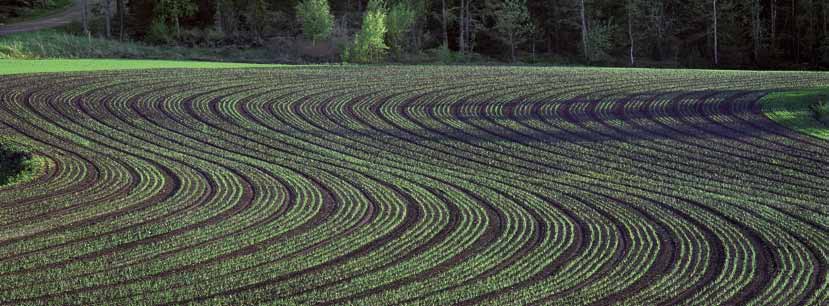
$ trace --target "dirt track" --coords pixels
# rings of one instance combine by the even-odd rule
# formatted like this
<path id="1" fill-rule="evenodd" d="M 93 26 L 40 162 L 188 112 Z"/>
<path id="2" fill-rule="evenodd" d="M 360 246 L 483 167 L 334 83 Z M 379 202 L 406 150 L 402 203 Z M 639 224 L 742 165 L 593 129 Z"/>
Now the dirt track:
<path id="1" fill-rule="evenodd" d="M 62 26 L 68 24 L 73 21 L 81 18 L 82 11 L 81 6 L 81 0 L 74 0 L 74 4 L 69 8 L 63 11 L 34 20 L 5 25 L 0 25 L 0 36 L 16 33 L 25 32 L 29 32 Z"/>

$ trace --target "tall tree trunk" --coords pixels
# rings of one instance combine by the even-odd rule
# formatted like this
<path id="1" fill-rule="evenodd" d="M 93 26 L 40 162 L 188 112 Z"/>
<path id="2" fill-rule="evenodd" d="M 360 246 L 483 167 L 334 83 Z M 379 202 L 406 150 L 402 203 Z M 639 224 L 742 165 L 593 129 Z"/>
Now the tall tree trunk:
<path id="1" fill-rule="evenodd" d="M 792 27 L 793 31 L 793 38 L 794 36 L 793 45 L 794 59 L 796 64 L 800 64 L 800 33 L 798 29 L 798 21 L 797 16 L 798 12 L 797 5 L 797 0 L 792 0 L 792 13 L 791 17 L 793 25 Z"/>
<path id="2" fill-rule="evenodd" d="M 585 7 L 585 0 L 580 1 L 581 7 L 580 5 L 581 19 L 581 29 L 583 49 L 585 58 L 589 61 L 590 60 L 589 55 L 588 37 L 587 39 L 588 32 Z"/>
<path id="3" fill-rule="evenodd" d="M 82 0 L 82 26 L 84 34 L 88 36 L 88 37 L 92 37 L 89 29 L 88 14 L 88 0 Z"/>
<path id="4" fill-rule="evenodd" d="M 817 31 L 818 33 L 817 24 L 817 11 L 818 13 L 817 7 L 814 6 L 814 0 L 810 0 L 809 3 L 810 10 L 809 17 L 809 26 L 812 38 L 810 51 L 811 55 L 811 61 L 813 65 L 817 62 L 817 55 L 819 51 L 818 48 L 818 36 Z"/>
<path id="5" fill-rule="evenodd" d="M 558 0 L 552 0 L 552 7 L 553 11 L 552 13 L 553 21 L 551 25 L 552 27 L 552 33 L 548 33 L 548 48 L 547 53 L 553 53 L 560 50 L 559 49 L 560 32 L 559 30 L 560 22 L 559 24 L 560 17 L 559 19 L 560 10 L 558 4 Z"/>
<path id="6" fill-rule="evenodd" d="M 719 65 L 718 42 L 718 19 L 717 0 L 713 0 L 713 29 L 714 51 L 714 61 L 715 65 Z"/>
<path id="7" fill-rule="evenodd" d="M 826 15 L 829 15 L 829 3 L 824 2 L 822 5 L 823 13 L 823 39 L 826 39 L 827 35 L 828 33 L 829 35 L 829 16 Z"/>
<path id="8" fill-rule="evenodd" d="M 223 25 L 223 21 L 222 6 L 221 4 L 222 0 L 216 0 L 216 11 L 214 17 L 214 22 L 216 30 L 220 33 L 224 33 Z"/>
<path id="9" fill-rule="evenodd" d="M 776 0 L 771 0 L 770 7 L 770 36 L 771 34 L 770 43 L 770 48 L 773 52 L 776 48 L 777 36 L 777 13 L 778 15 Z"/>
<path id="10" fill-rule="evenodd" d="M 661 2 L 657 2 L 653 4 L 652 2 L 653 6 L 650 11 L 652 12 L 651 17 L 653 20 L 654 29 L 656 32 L 656 39 L 655 43 L 656 53 L 656 60 L 663 60 L 665 56 L 664 53 L 664 44 L 665 38 L 664 38 L 666 30 L 665 25 L 665 15 L 664 4 Z"/>
<path id="11" fill-rule="evenodd" d="M 630 46 L 629 51 L 630 66 L 635 66 L 635 44 L 633 34 L 633 6 L 632 8 L 633 3 L 629 1 L 627 10 L 628 16 L 628 34 Z"/>
<path id="12" fill-rule="evenodd" d="M 125 37 L 125 1 L 127 0 L 116 0 L 117 6 L 117 13 L 119 20 L 119 39 L 123 41 Z"/>
<path id="13" fill-rule="evenodd" d="M 112 0 L 106 0 L 104 1 L 105 9 L 105 26 L 106 38 L 109 39 L 111 38 L 111 32 L 112 4 Z"/>
<path id="14" fill-rule="evenodd" d="M 761 23 L 760 16 L 762 8 L 761 5 L 760 0 L 752 0 L 752 30 L 753 52 L 753 57 L 755 64 L 759 64 L 760 59 L 760 55 L 759 55 L 762 42 Z"/>
<path id="15" fill-rule="evenodd" d="M 824 2 L 822 5 L 823 5 L 823 39 L 826 39 L 827 35 L 828 33 L 829 35 L 829 3 Z"/>
<path id="16" fill-rule="evenodd" d="M 446 1 L 448 0 L 441 0 L 442 2 L 442 21 L 444 44 L 448 49 L 448 40 L 449 42 L 448 33 L 448 27 L 447 23 L 448 21 L 447 10 Z"/>
<path id="17" fill-rule="evenodd" d="M 512 33 L 510 33 L 508 38 L 510 42 L 511 52 L 511 59 L 514 64 L 516 61 L 516 56 L 515 52 L 516 48 L 516 39 Z"/>
<path id="18" fill-rule="evenodd" d="M 465 44 L 466 40 L 465 37 L 465 17 L 466 9 L 465 11 L 466 0 L 460 0 L 460 6 L 458 16 L 458 46 L 460 54 L 464 54 L 465 50 Z"/>
<path id="19" fill-rule="evenodd" d="M 466 12 L 464 16 L 463 30 L 467 32 L 464 34 L 464 38 L 466 38 L 466 43 L 464 43 L 464 46 L 468 52 L 472 52 L 472 11 L 471 6 L 472 8 L 472 0 L 466 0 Z"/>

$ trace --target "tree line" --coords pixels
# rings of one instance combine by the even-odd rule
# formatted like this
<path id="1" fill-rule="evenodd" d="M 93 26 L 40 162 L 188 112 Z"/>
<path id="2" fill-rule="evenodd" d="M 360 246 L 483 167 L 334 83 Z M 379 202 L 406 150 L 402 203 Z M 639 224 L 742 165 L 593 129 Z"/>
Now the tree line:
<path id="1" fill-rule="evenodd" d="M 99 14 L 104 16 L 107 37 L 142 39 L 174 44 L 185 29 L 202 29 L 207 36 L 234 43 L 266 44 L 272 37 L 302 37 L 315 45 L 329 43 L 339 37 L 337 48 L 344 59 L 361 62 L 392 60 L 431 49 L 438 54 L 455 54 L 461 58 L 480 55 L 505 61 L 554 61 L 571 63 L 634 66 L 762 68 L 813 68 L 829 66 L 829 1 L 816 0 L 322 0 L 103 0 Z"/>

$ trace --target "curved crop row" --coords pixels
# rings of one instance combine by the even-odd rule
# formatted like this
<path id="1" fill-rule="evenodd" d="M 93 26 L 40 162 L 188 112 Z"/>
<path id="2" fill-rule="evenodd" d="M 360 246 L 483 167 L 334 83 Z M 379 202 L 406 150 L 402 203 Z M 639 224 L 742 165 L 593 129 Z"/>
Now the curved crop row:
<path id="1" fill-rule="evenodd" d="M 308 67 L 271 69 L 175 70 L 19 75 L 0 78 L 0 120 L 3 133 L 35 144 L 46 163 L 37 179 L 0 192 L 0 304 L 221 304 L 268 303 L 342 305 L 550 304 L 701 305 L 742 304 L 819 305 L 829 299 L 829 165 L 829 143 L 782 127 L 764 116 L 758 100 L 775 89 L 825 85 L 824 73 L 759 73 L 702 71 L 436 67 Z"/>

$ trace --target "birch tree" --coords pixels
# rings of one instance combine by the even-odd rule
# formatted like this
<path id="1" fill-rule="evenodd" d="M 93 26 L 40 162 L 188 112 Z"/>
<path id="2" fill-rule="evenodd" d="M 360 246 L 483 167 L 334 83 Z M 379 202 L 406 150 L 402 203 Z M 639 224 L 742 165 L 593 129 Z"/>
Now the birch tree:
<path id="1" fill-rule="evenodd" d="M 89 9 L 88 0 L 83 0 L 81 1 L 82 17 L 82 27 L 84 35 L 89 36 L 91 35 L 89 28 L 89 16 L 88 18 L 89 13 Z"/>
<path id="2" fill-rule="evenodd" d="M 585 0 L 579 0 L 580 2 L 581 27 L 582 44 L 583 46 L 584 56 L 587 60 L 589 58 L 588 32 L 586 14 Z"/>
<path id="3" fill-rule="evenodd" d="M 773 53 L 776 47 L 777 35 L 777 25 L 778 11 L 777 0 L 771 0 L 770 5 L 770 21 L 769 28 L 771 37 L 770 41 L 770 45 Z"/>
<path id="4" fill-rule="evenodd" d="M 304 36 L 315 44 L 319 41 L 327 39 L 330 35 L 333 29 L 333 22 L 334 18 L 330 11 L 328 0 L 305 0 L 297 4 L 296 10 L 297 17 L 301 23 Z"/>
<path id="5" fill-rule="evenodd" d="M 719 57 L 718 34 L 718 17 L 717 0 L 713 0 L 713 47 L 714 61 L 715 65 L 719 65 Z"/>
<path id="6" fill-rule="evenodd" d="M 636 63 L 635 52 L 634 24 L 635 19 L 639 16 L 638 0 L 627 0 L 626 4 L 627 22 L 627 34 L 629 42 L 629 64 L 634 67 Z"/>
<path id="7" fill-rule="evenodd" d="M 103 2 L 104 10 L 105 18 L 104 16 L 105 22 L 105 33 L 107 39 L 111 38 L 111 33 L 112 33 L 111 29 L 112 9 L 112 0 L 104 0 Z"/>
<path id="8" fill-rule="evenodd" d="M 117 12 L 118 17 L 119 21 L 119 39 L 124 41 L 125 37 L 125 17 L 126 13 L 125 2 L 127 0 L 116 0 Z"/>
<path id="9" fill-rule="evenodd" d="M 466 49 L 466 41 L 465 37 L 466 33 L 465 26 L 465 20 L 467 11 L 466 8 L 469 4 L 469 0 L 459 0 L 460 5 L 458 15 L 458 47 L 461 54 L 465 53 Z"/>
<path id="10" fill-rule="evenodd" d="M 448 19 L 447 0 L 441 0 L 442 6 L 442 23 L 443 37 L 444 41 L 443 44 L 444 48 L 448 48 Z"/>

